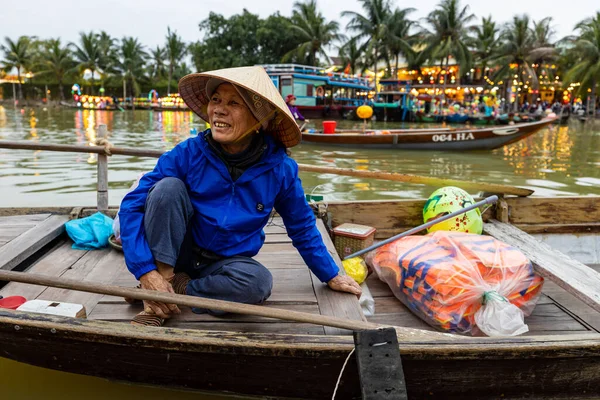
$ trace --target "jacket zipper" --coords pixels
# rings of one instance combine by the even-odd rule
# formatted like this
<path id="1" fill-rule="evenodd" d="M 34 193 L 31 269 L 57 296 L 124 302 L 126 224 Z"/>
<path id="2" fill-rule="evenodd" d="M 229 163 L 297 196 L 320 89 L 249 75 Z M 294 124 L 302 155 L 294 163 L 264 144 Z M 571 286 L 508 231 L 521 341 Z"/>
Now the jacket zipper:
<path id="1" fill-rule="evenodd" d="M 235 194 L 235 188 L 236 184 L 234 181 L 232 184 L 232 189 L 231 196 L 229 201 L 227 210 L 230 210 Z M 225 216 L 222 222 L 221 227 L 221 228 L 224 232 L 225 230 L 224 226 L 227 220 L 228 214 L 227 212 L 226 212 Z"/>

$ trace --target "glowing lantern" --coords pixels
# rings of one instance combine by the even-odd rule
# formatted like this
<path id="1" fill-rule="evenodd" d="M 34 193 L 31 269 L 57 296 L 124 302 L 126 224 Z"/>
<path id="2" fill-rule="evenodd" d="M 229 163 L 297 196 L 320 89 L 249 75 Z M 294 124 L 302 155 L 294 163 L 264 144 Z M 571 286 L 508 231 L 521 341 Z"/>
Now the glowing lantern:
<path id="1" fill-rule="evenodd" d="M 373 114 L 373 108 L 367 105 L 363 105 L 359 107 L 358 107 L 356 111 L 357 116 L 362 119 L 366 119 L 371 118 Z"/>

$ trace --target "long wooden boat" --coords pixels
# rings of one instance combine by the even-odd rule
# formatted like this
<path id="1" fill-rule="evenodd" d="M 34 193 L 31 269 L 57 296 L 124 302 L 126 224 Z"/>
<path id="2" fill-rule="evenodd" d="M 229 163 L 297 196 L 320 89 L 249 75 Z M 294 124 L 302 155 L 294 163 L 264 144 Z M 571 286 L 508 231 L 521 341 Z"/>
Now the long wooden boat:
<path id="1" fill-rule="evenodd" d="M 351 132 L 346 131 L 339 133 L 328 134 L 320 133 L 302 133 L 302 142 L 326 145 L 397 149 L 418 150 L 485 150 L 492 149 L 516 142 L 525 138 L 548 126 L 554 122 L 555 118 L 546 118 L 537 122 L 485 128 L 457 130 L 445 128 L 439 129 L 421 129 L 368 131 L 364 133 L 357 131 Z"/>
<path id="2" fill-rule="evenodd" d="M 88 312 L 85 320 L 0 309 L 0 356 L 51 369 L 134 383 L 245 395 L 317 399 L 331 398 L 339 373 L 354 344 L 349 331 L 301 323 L 284 322 L 267 318 L 235 315 L 222 317 L 193 314 L 188 308 L 162 328 L 130 326 L 128 322 L 142 308 L 125 303 L 121 298 L 11 282 L 0 289 L 0 295 L 83 304 Z M 506 338 L 432 337 L 399 333 L 399 348 L 409 398 L 475 398 L 479 399 L 518 398 L 596 398 L 600 393 L 600 249 L 600 197 L 547 198 L 506 198 L 486 213 L 485 233 L 520 248 L 546 278 L 543 294 L 533 314 L 525 320 L 531 331 L 523 336 Z M 60 208 L 0 209 L 0 268 L 128 287 L 137 284 L 126 268 L 121 253 L 111 249 L 92 251 L 73 250 L 63 231 L 65 221 L 91 214 L 95 209 L 64 207 Z M 355 296 L 330 291 L 311 275 L 285 232 L 277 216 L 266 228 L 266 243 L 256 258 L 270 269 L 274 277 L 274 291 L 266 306 L 426 330 L 431 329 L 392 296 L 390 289 L 372 276 L 366 281 L 375 300 L 375 316 L 365 318 Z M 424 200 L 340 202 L 317 208 L 318 225 L 329 249 L 338 258 L 327 230 L 347 221 L 377 227 L 376 239 L 383 239 L 421 223 Z M 362 397 L 356 360 L 351 356 L 342 376 L 336 398 L 353 399 Z"/>

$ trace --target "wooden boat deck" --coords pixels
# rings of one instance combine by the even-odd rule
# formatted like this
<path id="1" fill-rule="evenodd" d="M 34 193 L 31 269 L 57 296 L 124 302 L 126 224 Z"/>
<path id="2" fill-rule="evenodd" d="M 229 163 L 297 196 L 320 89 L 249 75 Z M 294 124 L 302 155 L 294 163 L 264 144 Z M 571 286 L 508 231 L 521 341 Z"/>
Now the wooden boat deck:
<path id="1" fill-rule="evenodd" d="M 272 295 L 264 306 L 359 320 L 365 320 L 355 296 L 334 292 L 328 289 L 310 272 L 298 252 L 292 245 L 280 218 L 275 218 L 265 229 L 267 234 L 265 244 L 255 259 L 265 265 L 273 273 L 274 285 Z M 45 255 L 33 263 L 27 271 L 48 275 L 98 283 L 132 287 L 139 284 L 126 267 L 122 253 L 112 249 L 85 251 L 72 249 L 70 240 L 57 231 L 53 237 L 57 241 Z M 88 319 L 102 320 L 128 323 L 142 308 L 141 304 L 131 305 L 120 298 L 76 291 L 17 283 L 9 283 L 0 290 L 1 296 L 20 295 L 29 300 L 38 299 L 81 304 L 85 306 Z M 339 334 L 344 332 L 339 329 L 301 323 L 285 322 L 269 318 L 239 315 L 216 317 L 205 314 L 195 314 L 188 308 L 183 308 L 182 313 L 167 322 L 167 326 L 172 327 L 245 332 L 315 334 Z M 13 255 L 11 259 L 24 260 L 29 254 L 17 256 L 24 247 L 15 245 L 48 231 L 48 226 L 62 225 L 69 217 L 56 218 L 47 214 L 0 218 L 0 260 L 4 253 Z M 336 256 L 336 261 L 341 264 L 331 241 L 326 237 L 330 251 Z M 319 220 L 320 227 L 324 233 L 324 227 Z M 4 263 L 0 263 L 0 268 L 5 268 Z M 6 268 L 12 268 L 14 261 Z"/>
<path id="2" fill-rule="evenodd" d="M 0 217 L 0 269 L 11 269 L 45 246 L 51 243 L 45 254 L 31 264 L 28 271 L 43 274 L 99 283 L 133 287 L 137 285 L 135 278 L 127 271 L 122 253 L 111 249 L 88 251 L 71 249 L 72 242 L 64 235 L 63 225 L 69 217 L 62 215 L 36 214 L 34 215 Z M 266 228 L 266 241 L 260 252 L 255 258 L 270 270 L 274 278 L 273 294 L 264 306 L 359 320 L 365 320 L 355 296 L 334 292 L 326 288 L 308 269 L 287 235 L 280 219 L 275 217 Z M 532 315 L 526 319 L 530 329 L 527 335 L 551 335 L 600 332 L 600 314 L 553 283 L 546 280 L 542 296 Z M 83 304 L 90 319 L 128 323 L 141 309 L 141 305 L 130 305 L 121 298 L 55 288 L 16 283 L 10 283 L 0 289 L 1 296 L 20 295 L 30 300 L 39 299 Z M 219 317 L 194 313 L 184 307 L 181 314 L 167 322 L 169 327 L 242 332 L 311 334 L 318 335 L 348 333 L 336 328 L 326 328 L 310 324 L 287 322 L 261 317 L 238 315 Z M 376 303 L 375 315 L 367 319 L 372 322 L 425 329 L 432 329 L 413 314 L 395 298 L 388 286 L 372 275 L 367 282 Z M 330 251 L 339 264 L 339 259 L 321 221 L 317 221 Z M 600 273 L 600 264 L 590 266 Z"/>

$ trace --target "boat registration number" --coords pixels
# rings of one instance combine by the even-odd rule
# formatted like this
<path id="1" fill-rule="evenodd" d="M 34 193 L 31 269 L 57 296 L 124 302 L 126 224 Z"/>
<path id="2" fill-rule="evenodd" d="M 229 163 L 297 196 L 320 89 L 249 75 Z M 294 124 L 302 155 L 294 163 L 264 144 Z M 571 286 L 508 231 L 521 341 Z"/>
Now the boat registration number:
<path id="1" fill-rule="evenodd" d="M 439 134 L 432 135 L 432 139 L 434 142 L 457 141 L 474 140 L 474 136 L 473 133 L 469 132 L 461 132 L 457 133 Z"/>

